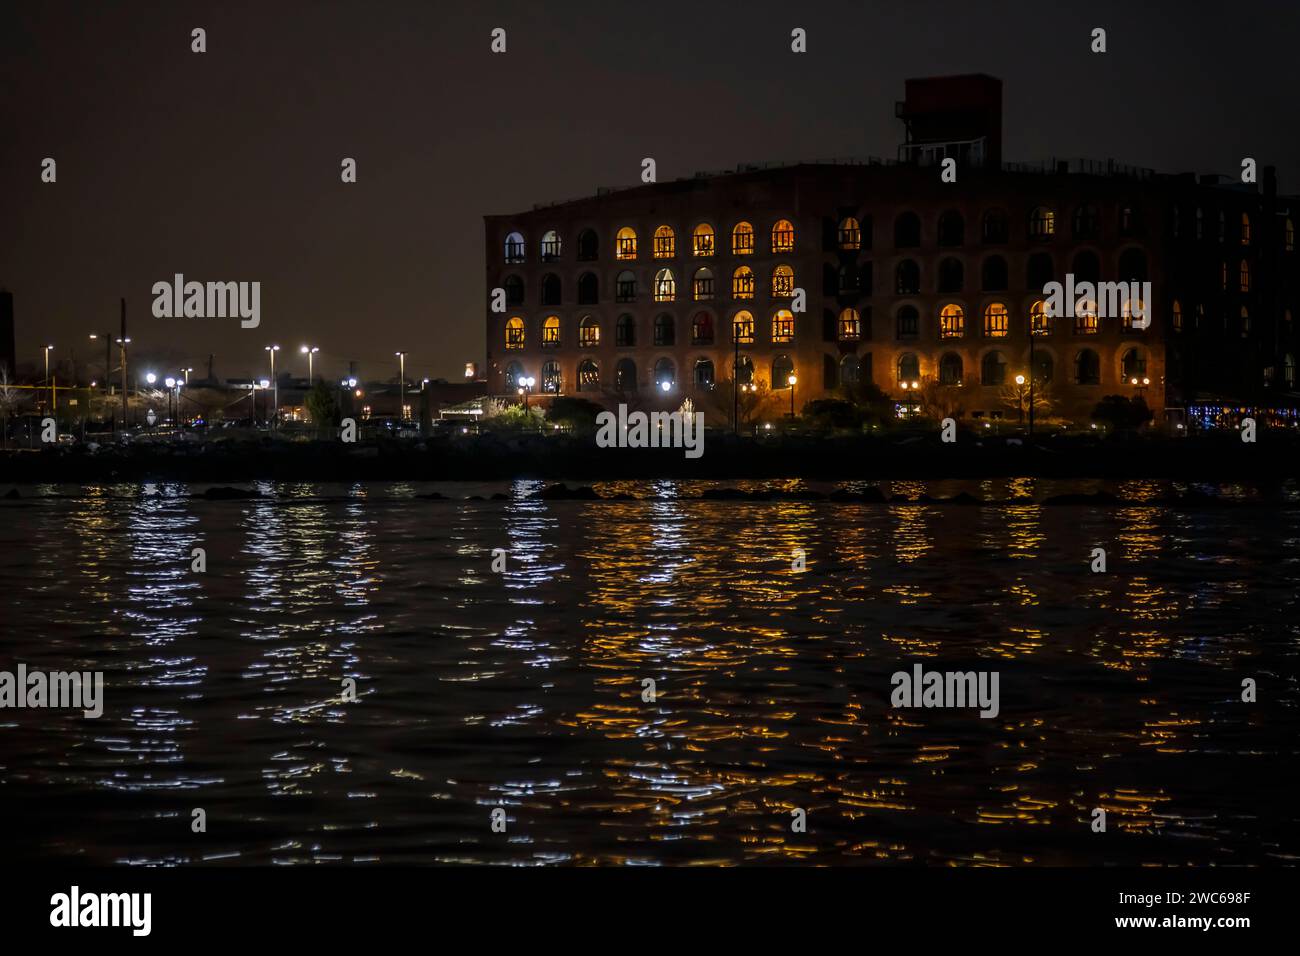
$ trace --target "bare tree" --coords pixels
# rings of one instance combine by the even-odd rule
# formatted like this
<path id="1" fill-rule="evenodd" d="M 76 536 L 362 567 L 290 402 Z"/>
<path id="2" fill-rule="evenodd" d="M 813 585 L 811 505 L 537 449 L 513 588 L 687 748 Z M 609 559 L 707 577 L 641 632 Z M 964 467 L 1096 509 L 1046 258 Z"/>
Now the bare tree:
<path id="1" fill-rule="evenodd" d="M 13 384 L 7 365 L 0 363 L 0 447 L 7 448 L 8 423 L 19 403 L 19 391 Z"/>

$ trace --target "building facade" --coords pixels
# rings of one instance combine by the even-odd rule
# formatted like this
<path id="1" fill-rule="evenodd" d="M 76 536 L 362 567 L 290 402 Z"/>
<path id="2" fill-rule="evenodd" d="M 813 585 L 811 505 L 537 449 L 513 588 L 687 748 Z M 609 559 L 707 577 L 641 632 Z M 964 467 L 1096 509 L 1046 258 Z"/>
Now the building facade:
<path id="1" fill-rule="evenodd" d="M 988 76 L 909 81 L 903 160 L 754 167 L 603 193 L 514 215 L 486 217 L 487 376 L 490 393 L 515 396 L 530 379 L 535 395 L 581 395 L 606 404 L 630 398 L 675 407 L 685 396 L 727 407 L 734 381 L 793 391 L 797 402 L 842 395 L 854 383 L 871 382 L 908 410 L 917 395 L 962 419 L 1011 418 L 1022 412 L 1030 379 L 1038 390 L 1038 415 L 1082 422 L 1103 395 L 1142 395 L 1159 418 L 1203 401 L 1283 402 L 1295 392 L 1296 200 L 1277 196 L 1272 169 L 1260 168 L 1258 185 L 1078 162 L 1030 166 L 1000 164 L 1000 84 Z M 1104 285 L 1056 315 L 1044 289 L 1066 283 L 1139 283 L 1130 289 Z M 491 308 L 495 289 L 504 298 L 505 312 Z M 949 155 L 958 160 L 947 178 L 942 163 Z"/>

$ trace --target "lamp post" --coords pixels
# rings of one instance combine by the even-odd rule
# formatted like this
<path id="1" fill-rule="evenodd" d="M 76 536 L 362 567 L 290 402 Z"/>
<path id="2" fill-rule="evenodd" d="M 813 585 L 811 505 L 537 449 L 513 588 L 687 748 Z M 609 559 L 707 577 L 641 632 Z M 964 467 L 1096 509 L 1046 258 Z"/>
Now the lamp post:
<path id="1" fill-rule="evenodd" d="M 523 396 L 525 413 L 528 409 L 528 398 L 531 390 L 535 383 L 535 377 L 522 377 L 517 380 L 520 387 L 520 392 Z"/>
<path id="2" fill-rule="evenodd" d="M 1029 384 L 1029 403 L 1028 426 L 1028 435 L 1032 438 L 1034 430 L 1034 376 L 1035 372 L 1034 351 L 1034 339 L 1036 332 L 1034 325 L 1034 316 L 1031 309 L 1029 324 L 1029 368 L 1028 372 Z"/>
<path id="3" fill-rule="evenodd" d="M 49 352 L 55 347 L 51 344 L 43 347 L 45 375 L 44 376 L 44 384 L 48 389 L 50 385 L 49 366 Z"/>
<path id="4" fill-rule="evenodd" d="M 308 379 L 308 383 L 309 389 L 312 385 L 313 377 L 313 364 L 314 354 L 319 351 L 319 347 L 301 345 L 300 352 L 307 355 L 309 372 Z"/>
<path id="5" fill-rule="evenodd" d="M 168 390 L 168 417 L 175 425 L 175 420 L 172 403 L 176 384 L 176 379 L 170 376 L 164 380 Z"/>
<path id="6" fill-rule="evenodd" d="M 1025 376 L 1019 373 L 1015 378 L 1017 389 L 1017 394 L 1019 418 L 1020 424 L 1024 424 L 1025 415 L 1024 392 Z M 1031 381 L 1032 379 L 1032 367 L 1031 369 Z"/>
<path id="7" fill-rule="evenodd" d="M 400 420 L 405 421 L 405 381 L 404 364 L 406 353 L 405 351 L 398 351 L 394 353 L 399 359 L 399 414 Z"/>
<path id="8" fill-rule="evenodd" d="M 181 370 L 184 375 L 184 380 L 183 384 L 188 387 L 189 381 L 189 376 L 193 369 L 192 367 L 188 367 Z"/>
<path id="9" fill-rule="evenodd" d="M 89 333 L 89 339 L 95 341 L 102 337 L 104 341 L 106 352 L 105 358 L 104 381 L 104 390 L 107 395 L 111 389 L 111 351 L 113 339 L 109 333 Z"/>
<path id="10" fill-rule="evenodd" d="M 280 346 L 275 344 L 264 347 L 270 356 L 271 385 L 273 386 L 274 406 L 268 418 L 273 428 L 275 424 L 275 417 L 278 416 L 278 381 L 275 370 L 275 360 L 276 352 L 280 350 Z M 265 380 L 263 380 L 263 388 L 267 387 Z"/>
<path id="11" fill-rule="evenodd" d="M 797 382 L 797 378 L 795 374 L 791 373 L 788 377 L 788 384 L 790 389 L 791 407 L 790 413 L 792 421 L 795 417 L 795 386 Z"/>
<path id="12" fill-rule="evenodd" d="M 128 394 L 128 347 L 131 341 L 129 337 L 122 336 L 116 340 L 120 350 L 120 364 L 121 374 L 123 425 L 124 431 L 128 426 L 129 411 Z"/>

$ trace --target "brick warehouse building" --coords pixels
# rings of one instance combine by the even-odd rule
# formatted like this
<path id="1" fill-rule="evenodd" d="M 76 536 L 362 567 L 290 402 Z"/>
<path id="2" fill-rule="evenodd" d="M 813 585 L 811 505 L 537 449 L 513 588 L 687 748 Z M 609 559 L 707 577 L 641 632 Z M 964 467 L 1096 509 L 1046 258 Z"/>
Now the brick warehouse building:
<path id="1" fill-rule="evenodd" d="M 853 380 L 872 381 L 906 408 L 918 384 L 928 397 L 941 390 L 947 412 L 971 419 L 1013 417 L 1024 403 L 1015 377 L 1029 375 L 1032 320 L 1035 383 L 1051 404 L 1037 413 L 1082 422 L 1105 394 L 1142 395 L 1160 419 L 1236 407 L 1295 408 L 1297 199 L 1277 196 L 1273 169 L 1261 166 L 1258 185 L 1194 174 L 1163 175 L 1108 163 L 1054 162 L 1036 165 L 1001 163 L 1001 82 L 990 76 L 910 80 L 898 109 L 908 131 L 897 160 L 764 165 L 617 190 L 486 220 L 487 289 L 505 289 L 507 312 L 487 311 L 488 392 L 515 396 L 519 378 L 533 377 L 537 394 L 578 394 L 607 404 L 631 398 L 671 408 L 690 395 L 730 408 L 731 376 L 785 390 L 795 374 L 798 403 L 835 395 Z M 1070 273 L 1077 282 L 1150 281 L 1149 328 L 1134 327 L 1127 307 L 1112 314 L 1088 301 L 1079 316 L 1048 315 L 1043 286 Z M 957 159 L 957 182 L 942 182 L 939 162 Z M 791 311 L 799 288 L 806 294 L 806 312 Z"/>

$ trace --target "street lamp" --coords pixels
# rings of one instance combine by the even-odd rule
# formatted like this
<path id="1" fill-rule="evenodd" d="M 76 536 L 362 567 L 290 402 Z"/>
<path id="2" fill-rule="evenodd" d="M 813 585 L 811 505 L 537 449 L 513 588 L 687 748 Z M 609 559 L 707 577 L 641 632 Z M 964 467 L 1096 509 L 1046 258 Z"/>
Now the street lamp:
<path id="1" fill-rule="evenodd" d="M 277 351 L 280 350 L 280 346 L 275 344 L 264 347 L 264 350 L 268 352 L 270 356 L 270 360 L 271 382 L 274 386 L 274 406 L 270 419 L 274 428 L 275 418 L 278 417 L 278 382 L 275 371 L 275 356 Z M 263 388 L 267 388 L 267 382 L 263 380 Z"/>
<path id="2" fill-rule="evenodd" d="M 1026 380 L 1024 374 L 1019 374 L 1015 376 L 1015 381 L 1018 388 L 1017 392 L 1018 406 L 1020 424 L 1024 424 L 1024 416 L 1025 412 L 1024 403 L 1024 385 Z"/>
<path id="3" fill-rule="evenodd" d="M 172 405 L 172 401 L 176 384 L 176 379 L 170 376 L 165 379 L 165 384 L 168 389 L 168 414 L 174 424 L 175 420 Z"/>
<path id="4" fill-rule="evenodd" d="M 528 407 L 528 396 L 535 383 L 535 377 L 522 377 L 517 380 L 521 387 L 520 391 L 523 396 L 524 402 L 524 410 L 527 411 Z"/>
<path id="5" fill-rule="evenodd" d="M 181 370 L 184 375 L 184 380 L 183 384 L 188 386 L 189 382 L 189 376 L 193 369 L 192 367 L 188 367 Z"/>
<path id="6" fill-rule="evenodd" d="M 406 417 L 405 412 L 405 381 L 404 364 L 406 353 L 405 351 L 398 351 L 394 353 L 399 359 L 399 412 L 401 420 L 404 421 Z"/>
<path id="7" fill-rule="evenodd" d="M 314 354 L 320 350 L 319 347 L 310 347 L 307 345 L 301 345 L 300 352 L 307 355 L 309 369 L 308 384 L 310 389 L 312 384 L 313 374 L 313 362 Z"/>
<path id="8" fill-rule="evenodd" d="M 797 382 L 797 376 L 792 373 L 788 377 L 788 384 L 790 388 L 791 406 L 791 412 L 790 412 L 792 420 L 795 418 L 795 386 Z"/>
<path id="9" fill-rule="evenodd" d="M 55 347 L 52 345 L 43 346 L 45 374 L 44 383 L 48 389 L 50 384 L 49 367 L 49 352 Z"/>

